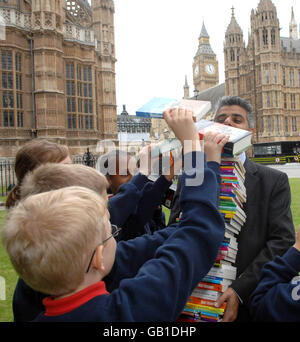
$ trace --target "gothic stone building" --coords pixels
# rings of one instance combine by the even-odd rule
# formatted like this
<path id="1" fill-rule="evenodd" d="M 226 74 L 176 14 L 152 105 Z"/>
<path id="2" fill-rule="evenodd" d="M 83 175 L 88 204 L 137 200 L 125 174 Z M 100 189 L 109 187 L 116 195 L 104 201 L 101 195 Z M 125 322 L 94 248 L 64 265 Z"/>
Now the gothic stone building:
<path id="1" fill-rule="evenodd" d="M 298 28 L 292 8 L 289 37 L 281 37 L 279 20 L 276 9 L 271 0 L 260 0 L 257 9 L 251 11 L 251 31 L 248 38 L 248 45 L 245 44 L 242 31 L 235 18 L 233 9 L 231 20 L 226 32 L 224 47 L 226 95 L 237 95 L 247 100 L 253 105 L 255 114 L 255 127 L 256 131 L 254 151 L 255 155 L 282 154 L 290 154 L 300 149 L 300 40 L 298 34 Z"/>
<path id="2" fill-rule="evenodd" d="M 85 0 L 0 0 L 0 15 L 4 29 L 4 36 L 1 30 L 0 52 L 0 156 L 14 156 L 17 148 L 33 138 L 44 138 L 68 145 L 73 154 L 82 153 L 88 146 L 92 152 L 100 139 L 117 139 L 117 124 L 115 79 L 114 4 L 112 0 L 92 0 L 91 5 Z"/>

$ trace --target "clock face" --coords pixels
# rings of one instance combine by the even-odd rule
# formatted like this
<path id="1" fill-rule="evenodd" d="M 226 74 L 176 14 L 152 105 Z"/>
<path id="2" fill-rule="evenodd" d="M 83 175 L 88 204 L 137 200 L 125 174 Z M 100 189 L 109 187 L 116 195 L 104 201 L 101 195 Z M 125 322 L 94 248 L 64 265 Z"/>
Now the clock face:
<path id="1" fill-rule="evenodd" d="M 194 70 L 195 77 L 196 75 L 197 77 L 199 73 L 199 69 L 198 65 L 197 65 Z"/>
<path id="2" fill-rule="evenodd" d="M 206 72 L 209 74 L 214 74 L 215 73 L 215 69 L 214 65 L 210 64 L 207 64 L 206 67 Z"/>

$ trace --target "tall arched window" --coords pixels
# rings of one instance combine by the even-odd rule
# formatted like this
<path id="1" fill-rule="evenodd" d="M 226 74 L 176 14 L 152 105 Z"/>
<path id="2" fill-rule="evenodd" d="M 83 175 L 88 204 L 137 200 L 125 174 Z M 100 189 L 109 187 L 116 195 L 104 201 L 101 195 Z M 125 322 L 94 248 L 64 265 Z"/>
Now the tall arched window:
<path id="1" fill-rule="evenodd" d="M 235 54 L 233 49 L 231 49 L 230 52 L 230 60 L 231 62 L 235 61 Z"/>
<path id="2" fill-rule="evenodd" d="M 276 43 L 276 38 L 275 29 L 274 27 L 271 31 L 271 43 L 273 47 Z"/>
<path id="3" fill-rule="evenodd" d="M 66 94 L 67 102 L 68 124 L 68 129 L 79 129 L 92 130 L 94 129 L 93 106 L 92 79 L 92 67 L 88 65 L 81 64 L 72 62 L 66 62 Z M 76 101 L 77 103 L 77 109 L 76 106 Z"/>
<path id="4" fill-rule="evenodd" d="M 1 48 L 0 55 L 0 122 L 0 126 L 7 127 L 23 127 L 23 94 L 22 69 L 22 54 L 18 52 L 11 50 L 2 50 Z"/>
<path id="5" fill-rule="evenodd" d="M 268 45 L 268 32 L 266 28 L 264 28 L 263 31 L 263 43 L 264 45 Z"/>

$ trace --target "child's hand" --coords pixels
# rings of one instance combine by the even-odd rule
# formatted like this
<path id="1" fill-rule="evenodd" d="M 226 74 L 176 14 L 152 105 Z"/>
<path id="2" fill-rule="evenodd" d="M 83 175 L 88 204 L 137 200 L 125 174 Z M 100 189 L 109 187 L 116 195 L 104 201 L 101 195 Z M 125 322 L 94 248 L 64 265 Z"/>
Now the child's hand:
<path id="1" fill-rule="evenodd" d="M 298 249 L 300 252 L 300 226 L 299 224 L 298 229 L 296 236 L 296 241 L 294 245 L 294 248 Z"/>
<path id="2" fill-rule="evenodd" d="M 221 156 L 222 150 L 224 146 L 229 140 L 229 136 L 222 133 L 214 132 L 208 132 L 204 134 L 204 151 L 206 154 L 206 158 L 207 162 L 212 161 L 214 161 L 220 163 L 221 161 Z"/>
<path id="3" fill-rule="evenodd" d="M 168 125 L 172 130 L 177 138 L 179 139 L 183 147 L 185 148 L 184 153 L 186 153 L 197 150 L 201 150 L 198 132 L 194 123 L 193 116 L 193 112 L 189 110 L 181 108 L 170 108 L 163 113 L 164 118 Z M 185 144 L 186 141 L 193 142 Z"/>

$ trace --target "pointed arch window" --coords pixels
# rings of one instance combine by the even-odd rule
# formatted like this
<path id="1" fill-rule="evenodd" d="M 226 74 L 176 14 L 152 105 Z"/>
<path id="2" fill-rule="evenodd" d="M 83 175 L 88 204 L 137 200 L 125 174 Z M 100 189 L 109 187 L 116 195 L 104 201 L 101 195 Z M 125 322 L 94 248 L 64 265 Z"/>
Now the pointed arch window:
<path id="1" fill-rule="evenodd" d="M 271 106 L 271 96 L 270 92 L 268 92 L 266 93 L 267 99 L 267 108 L 270 108 Z"/>
<path id="2" fill-rule="evenodd" d="M 285 117 L 285 131 L 288 132 L 289 130 L 289 121 L 288 117 Z"/>
<path id="3" fill-rule="evenodd" d="M 287 109 L 287 95 L 285 94 L 283 94 L 284 105 L 284 109 Z"/>
<path id="4" fill-rule="evenodd" d="M 276 42 L 276 36 L 275 29 L 274 27 L 271 31 L 271 42 L 272 46 L 275 46 Z"/>
<path id="5" fill-rule="evenodd" d="M 292 117 L 292 130 L 293 132 L 297 132 L 297 117 Z"/>
<path id="6" fill-rule="evenodd" d="M 236 95 L 236 82 L 234 78 L 232 81 L 232 95 Z"/>
<path id="7" fill-rule="evenodd" d="M 291 109 L 295 110 L 296 108 L 296 98 L 295 94 L 290 94 L 291 105 Z"/>
<path id="8" fill-rule="evenodd" d="M 276 115 L 276 122 L 277 132 L 279 135 L 280 131 L 280 124 L 279 115 Z"/>
<path id="9" fill-rule="evenodd" d="M 286 72 L 284 66 L 282 69 L 282 82 L 285 87 L 286 84 Z"/>
<path id="10" fill-rule="evenodd" d="M 268 84 L 269 84 L 269 69 L 267 65 L 265 68 L 265 83 Z"/>
<path id="11" fill-rule="evenodd" d="M 295 82 L 294 81 L 294 71 L 292 68 L 290 71 L 290 86 L 294 86 Z"/>
<path id="12" fill-rule="evenodd" d="M 235 61 L 235 53 L 233 49 L 231 49 L 230 52 L 230 60 L 231 62 Z"/>
<path id="13" fill-rule="evenodd" d="M 263 30 L 263 43 L 264 45 L 268 45 L 268 31 L 265 27 Z"/>
<path id="14" fill-rule="evenodd" d="M 277 67 L 278 66 L 274 65 L 274 76 L 273 74 L 274 78 L 274 83 L 277 84 Z"/>
<path id="15" fill-rule="evenodd" d="M 265 129 L 264 124 L 264 119 L 262 116 L 261 121 L 261 132 L 264 132 Z"/>
<path id="16" fill-rule="evenodd" d="M 271 116 L 268 116 L 268 132 L 270 133 L 272 130 L 272 120 Z"/>
<path id="17" fill-rule="evenodd" d="M 278 108 L 278 93 L 279 92 L 275 91 L 275 107 Z"/>

